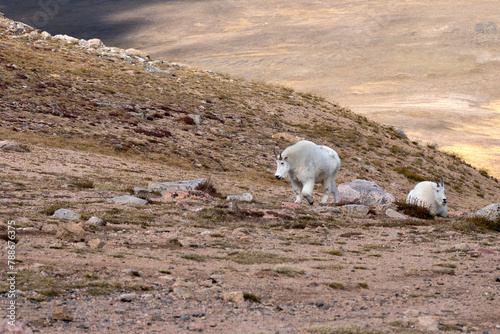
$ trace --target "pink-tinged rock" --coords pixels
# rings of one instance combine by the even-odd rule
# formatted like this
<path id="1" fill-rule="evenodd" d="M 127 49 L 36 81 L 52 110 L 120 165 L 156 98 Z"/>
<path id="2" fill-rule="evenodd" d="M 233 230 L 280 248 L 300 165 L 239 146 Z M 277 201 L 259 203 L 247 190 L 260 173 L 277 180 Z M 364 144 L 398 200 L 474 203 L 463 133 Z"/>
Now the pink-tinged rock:
<path id="1" fill-rule="evenodd" d="M 167 191 L 182 191 L 195 190 L 196 187 L 201 184 L 208 181 L 203 178 L 196 178 L 198 179 L 182 181 L 174 182 L 167 182 L 159 183 L 153 182 L 149 183 L 148 188 L 150 191 L 160 193 L 162 194 Z"/>
<path id="2" fill-rule="evenodd" d="M 359 179 L 351 182 L 340 184 L 338 188 L 340 195 L 340 204 L 360 204 L 368 206 L 378 206 L 388 204 L 396 201 L 393 195 L 383 190 L 379 185 L 374 182 L 365 180 L 359 180 Z"/>
<path id="3" fill-rule="evenodd" d="M 475 252 L 487 255 L 494 255 L 499 253 L 498 251 L 487 249 L 480 248 L 480 249 L 475 250 Z"/>
<path id="4" fill-rule="evenodd" d="M 302 207 L 301 204 L 289 202 L 283 202 L 281 205 L 282 207 L 287 208 L 293 209 L 297 209 Z"/>
<path id="5" fill-rule="evenodd" d="M 175 201 L 183 200 L 197 200 L 212 201 L 213 197 L 202 191 L 198 190 L 190 190 L 186 191 L 166 191 L 163 193 L 162 200 L 167 201 L 177 200 Z"/>
<path id="6" fill-rule="evenodd" d="M 269 215 L 264 215 L 263 218 L 266 219 L 275 219 L 279 218 L 271 214 L 267 214 Z"/>
<path id="7" fill-rule="evenodd" d="M 0 319 L 0 333 L 7 334 L 32 334 L 34 333 L 21 322 L 17 320 L 12 321 L 9 319 Z"/>

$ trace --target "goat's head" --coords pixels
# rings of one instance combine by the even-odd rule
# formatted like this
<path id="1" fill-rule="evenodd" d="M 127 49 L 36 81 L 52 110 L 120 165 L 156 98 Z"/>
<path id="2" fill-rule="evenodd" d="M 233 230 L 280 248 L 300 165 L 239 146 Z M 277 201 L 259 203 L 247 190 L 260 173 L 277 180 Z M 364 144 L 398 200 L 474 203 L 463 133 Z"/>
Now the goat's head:
<path id="1" fill-rule="evenodd" d="M 290 165 L 288 161 L 288 157 L 283 157 L 281 152 L 278 157 L 276 154 L 276 151 L 274 151 L 274 156 L 276 157 L 277 169 L 275 175 L 275 177 L 279 180 L 286 177 L 290 168 Z"/>
<path id="2" fill-rule="evenodd" d="M 443 177 L 441 177 L 441 181 L 435 179 L 435 184 L 433 184 L 434 195 L 437 203 L 441 206 L 446 206 L 447 204 L 447 199 L 445 193 L 445 189 Z"/>

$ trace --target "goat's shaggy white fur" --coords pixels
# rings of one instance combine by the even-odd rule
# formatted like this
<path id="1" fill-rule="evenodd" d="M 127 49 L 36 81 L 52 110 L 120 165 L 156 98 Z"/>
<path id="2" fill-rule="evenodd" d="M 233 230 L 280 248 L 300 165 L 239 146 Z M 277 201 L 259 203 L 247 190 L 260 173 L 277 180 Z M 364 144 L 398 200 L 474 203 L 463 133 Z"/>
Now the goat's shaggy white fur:
<path id="1" fill-rule="evenodd" d="M 339 193 L 336 185 L 334 181 L 340 168 L 341 162 L 337 152 L 326 146 L 319 146 L 312 142 L 304 140 L 286 148 L 277 158 L 277 170 L 275 174 L 277 179 L 288 177 L 291 183 L 293 191 L 297 194 L 295 202 L 300 204 L 303 195 L 311 205 L 315 202 L 312 195 L 315 183 L 321 183 L 324 195 L 320 203 L 326 204 L 331 193 L 333 193 L 335 202 L 338 203 L 340 199 Z"/>
<path id="2" fill-rule="evenodd" d="M 445 189 L 443 180 L 441 178 L 441 184 L 436 179 L 436 182 L 426 181 L 418 183 L 414 188 L 407 196 L 406 203 L 412 204 L 416 204 L 428 208 L 431 214 L 444 217 L 448 216 L 447 199 L 445 193 Z"/>

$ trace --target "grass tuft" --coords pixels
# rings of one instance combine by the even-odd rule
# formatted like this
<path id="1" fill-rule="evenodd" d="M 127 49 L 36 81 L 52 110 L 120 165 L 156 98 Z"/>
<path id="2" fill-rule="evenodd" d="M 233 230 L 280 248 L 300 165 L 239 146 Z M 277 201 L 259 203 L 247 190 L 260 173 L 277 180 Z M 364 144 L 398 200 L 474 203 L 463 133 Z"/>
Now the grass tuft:
<path id="1" fill-rule="evenodd" d="M 411 204 L 399 201 L 394 202 L 398 207 L 398 211 L 400 211 L 409 216 L 412 217 L 420 219 L 432 219 L 435 217 L 430 213 L 429 209 L 421 205 L 415 204 Z"/>
<path id="2" fill-rule="evenodd" d="M 418 182 L 427 181 L 429 180 L 423 176 L 420 175 L 406 167 L 397 167 L 393 170 L 400 174 L 404 176 L 410 180 Z"/>

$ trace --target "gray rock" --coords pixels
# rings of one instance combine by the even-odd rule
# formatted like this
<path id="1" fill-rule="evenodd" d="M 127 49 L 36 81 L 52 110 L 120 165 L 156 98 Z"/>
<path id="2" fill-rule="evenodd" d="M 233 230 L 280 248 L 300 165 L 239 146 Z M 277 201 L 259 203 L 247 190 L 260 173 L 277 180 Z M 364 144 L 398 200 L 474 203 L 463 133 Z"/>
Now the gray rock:
<path id="1" fill-rule="evenodd" d="M 379 185 L 374 182 L 365 180 L 358 180 L 360 179 L 347 183 L 339 184 L 338 188 L 340 195 L 340 204 L 360 204 L 368 206 L 375 206 L 384 205 L 396 201 L 393 195 L 383 190 Z"/>
<path id="2" fill-rule="evenodd" d="M 399 134 L 404 138 L 407 139 L 409 139 L 403 130 L 397 129 L 399 130 L 394 131 Z"/>
<path id="3" fill-rule="evenodd" d="M 71 210 L 61 208 L 54 212 L 54 213 L 52 216 L 52 217 L 62 219 L 75 220 L 79 220 L 81 217 L 81 215 Z"/>
<path id="4" fill-rule="evenodd" d="M 128 195 L 123 195 L 125 196 L 121 196 L 113 198 L 109 200 L 108 199 L 108 203 L 127 204 L 132 204 L 143 205 L 148 204 L 148 201 L 137 197 Z"/>
<path id="5" fill-rule="evenodd" d="M 491 221 L 496 221 L 494 220 L 500 219 L 500 204 L 496 203 L 487 206 L 479 210 L 475 213 L 471 214 L 472 217 L 483 217 Z"/>
<path id="6" fill-rule="evenodd" d="M 131 302 L 137 298 L 137 295 L 134 293 L 128 293 L 124 294 L 121 294 L 119 298 L 121 302 Z"/>
<path id="7" fill-rule="evenodd" d="M 98 217 L 94 216 L 90 218 L 89 218 L 86 223 L 92 225 L 100 226 L 104 226 L 106 225 L 103 219 L 102 219 Z"/>
<path id="8" fill-rule="evenodd" d="M 249 193 L 245 193 L 241 195 L 231 195 L 227 196 L 226 200 L 236 200 L 240 201 L 251 202 L 253 199 L 253 195 Z"/>
<path id="9" fill-rule="evenodd" d="M 143 196 L 147 195 L 151 195 L 152 193 L 152 191 L 148 189 L 139 187 L 134 187 L 133 190 L 134 194 L 137 195 Z"/>
<path id="10" fill-rule="evenodd" d="M 196 178 L 198 179 L 184 181 L 174 182 L 168 182 L 158 183 L 152 182 L 148 184 L 148 189 L 153 192 L 157 192 L 162 194 L 167 191 L 183 191 L 194 190 L 200 184 L 208 181 L 203 178 Z"/>
<path id="11" fill-rule="evenodd" d="M 352 214 L 367 215 L 369 212 L 370 208 L 364 205 L 354 204 L 349 204 L 351 205 L 346 205 L 342 207 L 342 211 L 343 213 Z"/>
<path id="12" fill-rule="evenodd" d="M 200 115 L 196 114 L 188 114 L 187 116 L 192 119 L 195 124 L 199 126 L 201 125 L 202 121 L 202 119 Z"/>
<path id="13" fill-rule="evenodd" d="M 157 68 L 150 66 L 148 66 L 144 65 L 143 67 L 146 71 L 155 73 L 163 73 L 168 74 L 172 76 L 176 76 L 173 73 L 167 70 L 165 70 Z"/>
<path id="14" fill-rule="evenodd" d="M 404 220 L 408 218 L 408 217 L 403 214 L 400 213 L 393 209 L 389 208 L 385 211 L 385 213 L 388 217 L 400 220 Z"/>
<path id="15" fill-rule="evenodd" d="M 144 272 L 136 270 L 132 269 L 125 269 L 121 271 L 131 276 L 136 277 L 142 277 Z"/>

